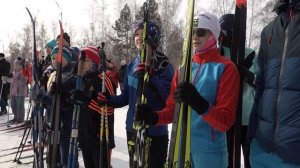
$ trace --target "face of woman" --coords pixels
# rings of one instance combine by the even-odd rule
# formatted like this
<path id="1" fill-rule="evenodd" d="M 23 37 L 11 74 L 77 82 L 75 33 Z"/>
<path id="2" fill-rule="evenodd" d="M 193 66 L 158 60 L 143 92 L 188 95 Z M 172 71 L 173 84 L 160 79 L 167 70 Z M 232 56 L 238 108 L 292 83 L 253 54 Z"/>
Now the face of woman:
<path id="1" fill-rule="evenodd" d="M 19 71 L 21 70 L 21 65 L 16 63 L 14 65 L 14 70 Z"/>
<path id="2" fill-rule="evenodd" d="M 136 48 L 140 50 L 141 48 L 142 50 L 142 32 L 143 30 L 142 29 L 138 29 L 135 33 L 135 44 Z"/>
<path id="3" fill-rule="evenodd" d="M 193 49 L 196 51 L 201 51 L 207 42 L 211 35 L 211 32 L 209 30 L 200 28 L 198 28 L 193 30 L 193 42 L 192 40 Z"/>

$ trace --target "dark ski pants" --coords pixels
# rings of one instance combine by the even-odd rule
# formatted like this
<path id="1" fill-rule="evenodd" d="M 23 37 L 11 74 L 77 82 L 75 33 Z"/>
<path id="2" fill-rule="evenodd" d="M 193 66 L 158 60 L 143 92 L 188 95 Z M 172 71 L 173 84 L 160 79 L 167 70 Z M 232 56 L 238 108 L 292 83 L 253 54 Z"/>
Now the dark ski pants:
<path id="1" fill-rule="evenodd" d="M 1 109 L 1 113 L 3 111 L 7 111 L 6 107 L 7 105 L 7 100 L 4 100 L 4 98 L 1 98 L 0 105 Z"/>
<path id="2" fill-rule="evenodd" d="M 12 111 L 14 115 L 14 120 L 15 118 L 17 122 L 23 122 L 24 120 L 25 112 L 25 108 L 24 103 L 25 97 L 23 96 L 11 96 L 11 105 Z"/>
<path id="3" fill-rule="evenodd" d="M 100 167 L 100 156 L 99 145 L 98 147 L 88 148 L 89 147 L 82 148 L 82 154 L 84 162 L 84 164 L 85 168 L 96 168 Z M 104 165 L 107 165 L 107 157 L 104 156 Z M 109 158 L 111 161 L 111 155 L 112 149 L 109 149 L 110 158 Z M 104 168 L 109 168 L 112 166 L 104 166 Z M 107 151 L 103 151 L 104 153 Z"/>
<path id="4" fill-rule="evenodd" d="M 250 161 L 249 162 L 250 148 L 250 143 L 247 137 L 247 134 L 248 126 L 242 126 L 241 133 L 242 131 L 241 138 L 241 143 L 243 151 L 244 161 L 244 168 L 251 168 Z M 232 160 L 233 156 L 233 138 L 234 132 L 233 134 L 233 129 L 231 129 L 227 132 L 226 136 L 227 135 L 228 154 L 229 157 L 228 162 L 228 168 L 233 168 L 233 164 Z"/>
<path id="5" fill-rule="evenodd" d="M 150 136 L 151 140 L 152 138 L 151 144 L 149 158 L 149 168 L 163 168 L 165 163 L 166 163 L 167 154 L 168 146 L 168 135 L 163 135 L 161 136 Z M 133 147 L 130 145 L 128 145 L 128 149 L 130 166 L 131 168 L 134 166 L 132 165 L 133 161 L 134 147 Z M 127 131 L 127 144 L 129 144 L 128 142 L 133 140 L 136 135 L 132 132 Z"/>
<path id="6" fill-rule="evenodd" d="M 60 147 L 61 163 L 62 167 L 65 168 L 67 167 L 69 154 L 69 147 L 70 143 L 71 129 L 72 120 L 68 119 L 63 122 L 63 125 L 61 129 L 60 143 Z M 78 158 L 78 149 L 76 146 L 75 157 L 75 162 L 76 166 L 74 167 L 79 167 Z"/>

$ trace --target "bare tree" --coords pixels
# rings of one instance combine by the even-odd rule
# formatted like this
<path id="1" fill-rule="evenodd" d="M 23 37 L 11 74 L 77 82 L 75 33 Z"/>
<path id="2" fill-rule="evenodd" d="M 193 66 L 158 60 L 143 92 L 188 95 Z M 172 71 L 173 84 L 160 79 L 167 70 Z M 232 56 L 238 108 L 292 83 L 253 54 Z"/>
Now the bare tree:
<path id="1" fill-rule="evenodd" d="M 210 11 L 220 17 L 221 16 L 225 14 L 232 13 L 234 12 L 235 6 L 235 1 L 233 0 L 210 0 L 210 5 L 211 3 L 210 9 L 213 11 Z M 199 6 L 200 5 L 201 7 L 201 4 L 200 3 L 196 4 Z"/>
<path id="2" fill-rule="evenodd" d="M 162 40 L 164 45 L 163 48 L 166 54 L 170 59 L 172 62 L 172 64 L 176 65 L 180 63 L 181 53 L 183 42 L 183 26 L 182 21 L 178 21 L 177 16 L 179 15 L 178 10 L 179 12 L 179 8 L 182 4 L 180 0 L 161 0 L 159 3 L 162 22 L 162 27 L 165 31 L 164 30 L 165 35 Z"/>
<path id="3" fill-rule="evenodd" d="M 37 46 L 38 51 L 39 49 L 40 55 L 45 55 L 44 50 L 45 52 L 44 47 L 46 45 L 48 38 L 47 30 L 45 26 L 44 22 L 41 24 L 40 25 L 38 31 L 36 34 Z"/>
<path id="4" fill-rule="evenodd" d="M 17 41 L 13 42 L 10 42 L 8 47 L 10 56 L 8 60 L 12 66 L 14 62 L 17 58 L 18 57 L 21 55 L 21 49 L 20 51 L 21 46 L 19 42 Z"/>
<path id="5" fill-rule="evenodd" d="M 21 57 L 25 59 L 30 57 L 32 52 L 32 26 L 27 24 L 23 29 L 23 32 L 21 36 L 22 38 L 21 37 L 22 42 L 21 49 Z"/>
<path id="6" fill-rule="evenodd" d="M 253 20 L 253 26 L 251 29 L 251 35 L 249 38 L 248 46 L 257 50 L 259 47 L 260 39 L 260 35 L 263 28 L 265 26 L 275 18 L 276 14 L 277 13 L 273 12 L 274 4 L 275 6 L 276 1 L 270 0 L 264 3 L 266 4 L 261 8 L 258 8 L 256 7 L 260 5 L 258 4 L 263 2 L 258 2 L 253 6 L 254 10 Z"/>

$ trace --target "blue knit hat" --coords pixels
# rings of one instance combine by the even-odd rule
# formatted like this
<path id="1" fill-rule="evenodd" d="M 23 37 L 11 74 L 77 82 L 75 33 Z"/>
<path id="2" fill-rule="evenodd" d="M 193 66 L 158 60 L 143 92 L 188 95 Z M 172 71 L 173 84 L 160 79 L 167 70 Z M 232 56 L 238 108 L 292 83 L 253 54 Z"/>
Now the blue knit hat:
<path id="1" fill-rule="evenodd" d="M 48 42 L 45 46 L 46 49 L 48 47 L 53 49 L 56 45 L 56 40 L 52 40 Z"/>
<path id="2" fill-rule="evenodd" d="M 150 46 L 154 49 L 156 49 L 158 47 L 160 39 L 160 30 L 158 26 L 153 22 L 152 21 L 148 21 L 148 27 L 147 25 L 148 29 L 147 31 L 148 33 L 148 42 Z M 144 22 L 137 22 L 135 25 L 135 32 L 139 29 L 143 29 L 144 27 Z"/>
<path id="3" fill-rule="evenodd" d="M 62 53 L 63 57 L 68 61 L 66 62 L 71 62 L 72 61 L 72 57 L 71 53 L 68 48 L 64 47 L 63 48 Z M 53 58 L 55 54 L 57 54 L 59 50 L 59 47 L 57 46 L 55 46 L 52 51 L 51 54 L 51 58 Z"/>

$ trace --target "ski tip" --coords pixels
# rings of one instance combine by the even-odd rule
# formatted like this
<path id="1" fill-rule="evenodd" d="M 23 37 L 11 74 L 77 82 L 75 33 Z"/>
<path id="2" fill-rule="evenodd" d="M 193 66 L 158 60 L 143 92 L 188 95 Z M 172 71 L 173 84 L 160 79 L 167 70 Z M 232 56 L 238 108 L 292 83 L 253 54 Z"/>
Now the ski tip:
<path id="1" fill-rule="evenodd" d="M 236 0 L 236 6 L 241 7 L 242 6 L 246 7 L 247 5 L 247 0 Z"/>

